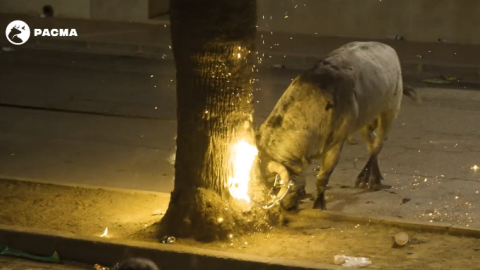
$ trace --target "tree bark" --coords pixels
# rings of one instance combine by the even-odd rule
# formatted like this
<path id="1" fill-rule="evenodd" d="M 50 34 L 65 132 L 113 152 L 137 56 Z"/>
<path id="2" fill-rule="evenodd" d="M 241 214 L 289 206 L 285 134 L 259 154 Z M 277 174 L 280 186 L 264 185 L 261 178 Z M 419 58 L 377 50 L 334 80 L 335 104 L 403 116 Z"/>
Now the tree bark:
<path id="1" fill-rule="evenodd" d="M 256 19 L 256 0 L 170 0 L 170 11 L 172 48 L 176 66 L 177 104 L 177 148 L 175 168 L 175 183 L 168 209 L 160 224 L 160 236 L 171 235 L 178 237 L 191 237 L 207 241 L 226 238 L 228 234 L 242 233 L 246 230 L 267 228 L 274 218 L 258 208 L 245 212 L 229 194 L 227 183 L 232 173 L 231 158 L 231 149 L 234 143 L 243 138 L 252 145 L 255 145 L 253 121 L 253 94 L 252 85 L 255 51 Z M 251 196 L 257 202 L 265 201 L 267 192 L 262 185 L 251 181 L 255 192 Z"/>

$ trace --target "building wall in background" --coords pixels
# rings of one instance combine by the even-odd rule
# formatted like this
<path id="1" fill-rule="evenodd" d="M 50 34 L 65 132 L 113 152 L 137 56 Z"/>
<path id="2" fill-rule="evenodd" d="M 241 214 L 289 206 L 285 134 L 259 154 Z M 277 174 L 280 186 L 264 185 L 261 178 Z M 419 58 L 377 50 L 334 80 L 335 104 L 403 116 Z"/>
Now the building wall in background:
<path id="1" fill-rule="evenodd" d="M 56 17 L 62 18 L 85 19 L 91 19 L 91 0 L 22 0 L 0 0 L 0 12 L 5 13 L 22 14 L 34 16 L 41 16 L 44 5 L 49 5 L 53 7 L 54 11 Z"/>
<path id="2" fill-rule="evenodd" d="M 480 33 L 477 29 L 480 24 L 480 0 L 258 0 L 258 20 L 259 30 L 297 34 L 308 34 L 322 36 L 334 36 L 373 39 L 382 39 L 392 37 L 396 35 L 403 36 L 407 41 L 428 42 L 435 42 L 439 39 L 449 42 L 464 44 L 480 44 Z M 14 0 L 0 0 L 0 12 L 26 14 L 40 16 L 43 5 L 49 4 L 53 6 L 57 17 L 81 19 L 89 19 L 142 22 L 165 12 L 168 8 L 168 0 Z"/>
<path id="3" fill-rule="evenodd" d="M 439 39 L 462 44 L 480 44 L 480 32 L 478 28 L 480 24 L 480 0 L 475 0 L 258 0 L 258 22 L 259 28 L 275 32 L 280 31 L 292 33 L 314 34 L 322 36 L 336 36 L 378 39 L 399 35 L 410 41 L 435 42 Z"/>

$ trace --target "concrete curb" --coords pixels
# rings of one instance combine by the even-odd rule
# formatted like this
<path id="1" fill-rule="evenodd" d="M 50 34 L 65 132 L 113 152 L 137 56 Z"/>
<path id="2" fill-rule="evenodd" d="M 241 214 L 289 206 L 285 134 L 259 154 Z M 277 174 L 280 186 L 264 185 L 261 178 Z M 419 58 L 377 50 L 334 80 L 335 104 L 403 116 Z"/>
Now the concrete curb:
<path id="1" fill-rule="evenodd" d="M 396 227 L 396 228 L 413 230 L 431 233 L 444 234 L 454 236 L 458 236 L 476 238 L 480 238 L 480 228 L 471 228 L 469 227 L 446 222 L 437 222 L 433 223 L 417 221 L 413 221 L 396 218 L 392 218 L 388 217 L 384 218 L 375 218 L 356 215 L 347 213 L 325 212 L 321 212 L 311 209 L 301 211 L 298 215 L 301 216 L 326 219 L 334 221 L 341 221 L 362 224 L 368 223 Z"/>
<path id="2" fill-rule="evenodd" d="M 168 47 L 153 45 L 132 44 L 112 42 L 107 42 L 76 40 L 52 39 L 38 38 L 21 46 L 25 48 L 44 50 L 69 51 L 107 55 L 137 57 L 155 59 L 173 60 L 173 55 Z M 420 59 L 417 61 L 402 61 L 402 66 L 404 73 L 413 74 L 451 74 L 469 76 L 480 76 L 480 65 L 453 65 L 449 63 L 437 63 Z M 318 56 L 297 54 L 284 54 L 287 52 L 275 52 L 269 51 L 264 53 L 269 56 L 262 59 L 262 65 L 272 67 L 280 65 L 284 65 L 286 69 L 297 70 L 304 70 L 309 68 L 322 58 Z M 9 43 L 2 42 L 1 46 L 11 47 Z"/>
<path id="3" fill-rule="evenodd" d="M 276 258 L 270 258 L 202 249 L 192 247 L 133 241 L 109 239 L 89 236 L 80 236 L 69 233 L 55 231 L 21 228 L 12 226 L 0 225 L 0 243 L 23 251 L 39 255 L 50 256 L 54 251 L 58 252 L 62 260 L 74 261 L 91 264 L 97 263 L 109 266 L 127 257 L 138 256 L 149 258 L 156 262 L 162 270 L 212 269 L 225 270 L 223 269 L 242 270 L 246 269 L 253 270 L 305 270 L 310 269 L 315 270 L 340 269 L 340 267 L 324 264 L 299 262 L 291 260 Z"/>
<path id="4" fill-rule="evenodd" d="M 27 178 L 20 178 L 16 177 L 14 178 L 3 175 L 0 175 L 0 181 L 21 182 L 37 183 L 38 184 L 49 185 L 69 187 L 76 188 L 90 189 L 110 191 L 131 194 L 137 194 L 152 195 L 169 198 L 171 194 L 164 192 L 160 192 L 144 190 L 138 190 L 122 188 L 117 188 L 102 186 L 95 186 L 86 184 L 66 183 L 54 183 L 50 181 L 42 180 Z"/>

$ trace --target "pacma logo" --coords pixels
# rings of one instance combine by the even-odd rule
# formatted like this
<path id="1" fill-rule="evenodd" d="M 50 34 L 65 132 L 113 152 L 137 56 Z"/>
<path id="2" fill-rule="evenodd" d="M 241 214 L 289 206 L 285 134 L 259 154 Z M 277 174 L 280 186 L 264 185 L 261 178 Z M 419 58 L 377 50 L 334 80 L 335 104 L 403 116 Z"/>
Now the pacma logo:
<path id="1" fill-rule="evenodd" d="M 7 25 L 5 34 L 7 39 L 11 44 L 16 45 L 22 45 L 26 43 L 29 39 L 31 34 L 29 25 L 24 22 L 19 20 L 16 20 Z M 63 36 L 66 37 L 78 36 L 76 29 L 34 29 L 34 36 L 51 37 Z"/>
<path id="2" fill-rule="evenodd" d="M 76 29 L 34 29 L 34 36 L 78 36 Z"/>

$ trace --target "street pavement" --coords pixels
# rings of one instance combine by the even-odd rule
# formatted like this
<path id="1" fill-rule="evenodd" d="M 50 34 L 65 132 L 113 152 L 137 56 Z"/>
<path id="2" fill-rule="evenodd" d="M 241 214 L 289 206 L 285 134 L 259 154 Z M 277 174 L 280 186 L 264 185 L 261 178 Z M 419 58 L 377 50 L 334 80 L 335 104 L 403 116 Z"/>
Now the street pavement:
<path id="1" fill-rule="evenodd" d="M 173 167 L 167 160 L 174 151 L 176 130 L 175 113 L 176 100 L 173 61 L 167 61 L 59 52 L 18 50 L 0 53 L 0 177 L 57 183 L 68 183 L 165 192 L 170 192 L 173 187 Z M 480 196 L 480 170 L 471 169 L 476 165 L 480 167 L 480 95 L 475 85 L 461 85 L 439 88 L 426 88 L 417 77 L 405 77 L 408 83 L 416 87 L 423 99 L 423 104 L 417 104 L 405 97 L 401 113 L 381 154 L 380 166 L 385 176 L 385 184 L 392 185 L 392 189 L 378 192 L 365 192 L 350 187 L 368 157 L 364 144 L 345 146 L 338 166 L 331 179 L 332 189 L 326 194 L 330 210 L 374 216 L 385 216 L 430 221 L 445 221 L 477 226 L 480 214 L 476 209 Z M 261 68 L 257 76 L 260 80 L 255 86 L 255 120 L 258 125 L 267 117 L 278 99 L 298 71 Z M 315 174 L 313 166 L 307 170 L 307 191 L 313 191 Z"/>

